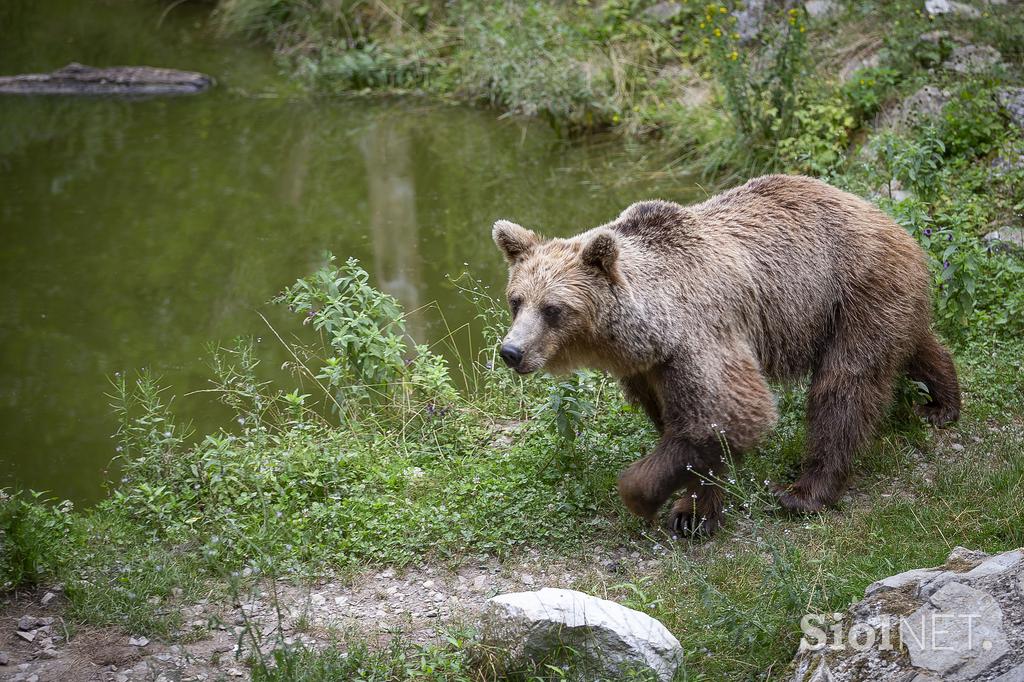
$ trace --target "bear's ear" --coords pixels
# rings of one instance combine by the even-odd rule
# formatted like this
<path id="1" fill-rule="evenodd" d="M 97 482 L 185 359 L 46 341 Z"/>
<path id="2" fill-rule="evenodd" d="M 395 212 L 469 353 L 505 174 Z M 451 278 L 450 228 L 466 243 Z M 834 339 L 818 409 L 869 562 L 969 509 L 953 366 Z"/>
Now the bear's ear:
<path id="1" fill-rule="evenodd" d="M 492 238 L 504 255 L 509 264 L 515 263 L 533 248 L 541 240 L 535 233 L 515 223 L 507 220 L 498 220 L 493 224 Z"/>
<path id="2" fill-rule="evenodd" d="M 618 272 L 617 263 L 619 255 L 619 245 L 616 236 L 609 229 L 599 229 L 584 246 L 581 255 L 581 259 L 585 265 L 599 269 L 614 281 L 618 281 Z"/>

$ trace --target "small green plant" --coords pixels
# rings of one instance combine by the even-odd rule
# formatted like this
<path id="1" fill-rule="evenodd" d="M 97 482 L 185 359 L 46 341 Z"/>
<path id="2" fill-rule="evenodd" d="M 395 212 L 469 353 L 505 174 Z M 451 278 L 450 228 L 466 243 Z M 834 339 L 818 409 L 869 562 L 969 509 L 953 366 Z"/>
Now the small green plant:
<path id="1" fill-rule="evenodd" d="M 70 536 L 73 530 L 73 504 L 67 500 L 57 503 L 46 498 L 43 493 L 35 492 L 24 494 L 13 493 L 6 489 L 0 489 L 0 590 L 5 592 L 21 585 L 35 585 L 46 576 L 58 571 L 62 561 L 70 559 L 66 552 L 70 544 Z"/>
<path id="2" fill-rule="evenodd" d="M 918 135 L 914 137 L 904 137 L 891 132 L 881 134 L 874 140 L 873 144 L 882 166 L 888 174 L 890 188 L 893 180 L 898 181 L 905 187 L 924 199 L 933 198 L 939 187 L 940 179 L 939 172 L 943 167 L 946 148 L 935 126 L 928 124 L 921 128 Z"/>
<path id="3" fill-rule="evenodd" d="M 585 429 L 586 421 L 592 418 L 597 408 L 593 400 L 601 377 L 595 373 L 588 371 L 579 371 L 565 379 L 555 379 L 549 386 L 548 400 L 538 408 L 535 416 L 542 420 L 565 443 L 570 444 L 575 441 L 579 432 Z"/>
<path id="4" fill-rule="evenodd" d="M 315 378 L 325 382 L 332 392 L 335 406 L 348 419 L 365 406 L 430 407 L 435 412 L 456 399 L 445 360 L 424 346 L 417 346 L 415 356 L 410 357 L 402 310 L 394 298 L 370 286 L 368 274 L 351 257 L 340 268 L 333 265 L 334 257 L 328 254 L 328 264 L 309 277 L 299 280 L 273 300 L 304 316 L 304 322 L 323 334 L 334 354 L 323 359 Z"/>

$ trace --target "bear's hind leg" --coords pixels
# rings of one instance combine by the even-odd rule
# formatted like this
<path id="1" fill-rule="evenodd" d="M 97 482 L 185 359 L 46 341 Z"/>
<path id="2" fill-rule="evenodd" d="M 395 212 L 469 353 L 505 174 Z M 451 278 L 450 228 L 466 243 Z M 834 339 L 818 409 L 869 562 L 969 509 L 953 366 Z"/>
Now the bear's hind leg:
<path id="1" fill-rule="evenodd" d="M 894 373 L 886 368 L 877 367 L 863 370 L 849 369 L 840 362 L 833 367 L 822 366 L 813 377 L 808 398 L 808 451 L 800 478 L 790 487 L 777 489 L 776 494 L 782 507 L 792 511 L 815 512 L 838 501 L 844 490 L 856 452 L 872 437 L 876 425 L 892 397 Z"/>
<path id="2" fill-rule="evenodd" d="M 925 334 L 907 365 L 907 375 L 911 380 L 923 383 L 927 386 L 931 400 L 918 408 L 918 413 L 936 427 L 941 427 L 958 420 L 961 406 L 961 396 L 956 369 L 950 353 L 929 329 Z"/>

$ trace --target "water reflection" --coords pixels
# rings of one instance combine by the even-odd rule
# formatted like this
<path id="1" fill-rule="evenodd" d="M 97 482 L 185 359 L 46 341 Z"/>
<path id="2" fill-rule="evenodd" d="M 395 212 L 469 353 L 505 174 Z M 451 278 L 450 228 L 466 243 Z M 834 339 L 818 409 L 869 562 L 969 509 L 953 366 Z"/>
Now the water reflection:
<path id="1" fill-rule="evenodd" d="M 418 251 L 419 239 L 416 212 L 416 192 L 412 167 L 410 129 L 412 121 L 404 117 L 384 116 L 368 125 L 360 141 L 360 147 L 364 158 L 368 190 L 369 214 L 369 225 L 373 238 L 373 272 L 380 288 L 397 298 L 406 311 L 418 311 L 421 306 L 420 260 Z M 423 316 L 418 314 L 410 317 L 407 323 L 407 330 L 413 339 L 424 339 Z"/>

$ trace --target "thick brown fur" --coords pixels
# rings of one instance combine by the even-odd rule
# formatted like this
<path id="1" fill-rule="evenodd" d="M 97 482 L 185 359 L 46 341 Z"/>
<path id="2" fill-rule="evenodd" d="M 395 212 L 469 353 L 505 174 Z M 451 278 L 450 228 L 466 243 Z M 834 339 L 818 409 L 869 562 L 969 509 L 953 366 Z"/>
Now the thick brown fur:
<path id="1" fill-rule="evenodd" d="M 725 447 L 735 458 L 756 445 L 774 425 L 778 414 L 767 380 L 792 381 L 811 374 L 808 402 L 808 452 L 798 481 L 775 492 L 784 509 L 815 512 L 839 500 L 856 454 L 870 439 L 892 396 L 895 381 L 902 373 L 927 385 L 932 401 L 921 409 L 924 417 L 940 426 L 959 418 L 960 393 L 953 359 L 930 330 L 929 278 L 923 252 L 908 234 L 872 204 L 809 177 L 763 176 L 692 207 L 657 200 L 632 204 L 613 222 L 568 239 L 544 239 L 512 222 L 497 221 L 493 236 L 510 264 L 508 295 L 515 319 L 505 342 L 523 351 L 517 370 L 526 373 L 544 367 L 556 373 L 586 366 L 607 370 L 619 378 L 627 398 L 643 407 L 662 435 L 654 451 L 622 472 L 617 486 L 624 503 L 633 513 L 651 520 L 665 501 L 680 488 L 684 493 L 671 509 L 670 524 L 681 532 L 712 532 L 721 522 L 722 490 L 708 480 L 721 475 L 726 466 Z"/>

